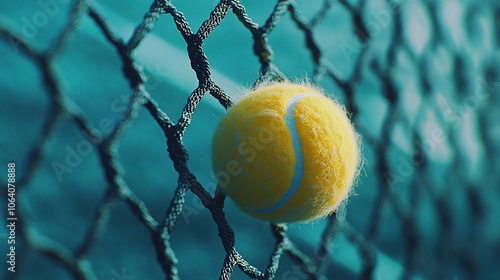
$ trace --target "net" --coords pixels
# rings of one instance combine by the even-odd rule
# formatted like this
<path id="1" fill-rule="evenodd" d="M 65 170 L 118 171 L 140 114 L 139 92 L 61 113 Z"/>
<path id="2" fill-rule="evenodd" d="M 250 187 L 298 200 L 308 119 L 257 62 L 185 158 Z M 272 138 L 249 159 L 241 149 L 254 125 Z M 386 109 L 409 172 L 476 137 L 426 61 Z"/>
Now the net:
<path id="1" fill-rule="evenodd" d="M 189 272 L 184 263 L 197 267 L 186 255 L 201 254 L 205 247 L 184 254 L 181 249 L 191 241 L 186 237 L 177 248 L 172 238 L 181 221 L 197 210 L 209 213 L 213 222 L 201 226 L 216 232 L 224 250 L 219 279 L 242 278 L 265 279 L 490 279 L 500 273 L 497 263 L 500 258 L 499 210 L 500 128 L 497 122 L 500 102 L 497 92 L 500 85 L 499 24 L 500 6 L 494 1 L 435 2 L 431 1 L 278 1 L 268 10 L 266 4 L 225 0 L 208 4 L 215 7 L 196 30 L 187 20 L 188 7 L 174 1 L 154 1 L 126 39 L 107 17 L 111 12 L 90 1 L 76 0 L 69 4 L 65 1 L 40 1 L 38 11 L 19 28 L 2 12 L 0 32 L 6 54 L 26 58 L 34 65 L 43 89 L 48 95 L 48 103 L 33 96 L 19 104 L 16 94 L 23 96 L 23 80 L 25 60 L 17 67 L 2 54 L 2 103 L 21 107 L 2 111 L 3 131 L 14 136 L 2 135 L 2 158 L 18 162 L 19 173 L 17 191 L 19 204 L 17 233 L 22 245 L 18 266 L 22 273 L 7 273 L 7 279 L 32 275 L 23 264 L 35 258 L 51 257 L 46 266 L 61 265 L 74 279 L 134 279 L 124 269 L 105 275 L 92 256 L 103 236 L 119 223 L 113 220 L 114 209 L 124 202 L 140 221 L 140 240 L 150 240 L 158 264 L 140 263 L 140 271 L 158 265 L 167 279 L 178 279 Z M 325 220 L 313 248 L 309 247 L 284 224 L 269 225 L 275 241 L 270 252 L 257 252 L 266 262 L 264 266 L 254 265 L 236 243 L 243 230 L 235 230 L 228 218 L 225 194 L 204 184 L 188 163 L 188 150 L 192 158 L 202 154 L 197 148 L 188 149 L 183 140 L 186 133 L 195 128 L 194 114 L 203 108 L 202 100 L 214 98 L 220 108 L 229 109 L 236 95 L 233 85 L 211 69 L 209 62 L 228 72 L 241 71 L 234 65 L 244 60 L 228 39 L 216 47 L 208 40 L 224 28 L 230 28 L 252 35 L 237 48 L 252 49 L 258 64 L 250 60 L 238 67 L 252 69 L 256 82 L 298 76 L 309 66 L 312 82 L 335 94 L 346 106 L 363 141 L 366 163 L 358 183 L 357 196 Z M 61 203 L 79 203 L 78 195 L 60 200 L 49 191 L 32 194 L 29 189 L 49 184 L 36 178 L 38 173 L 51 172 L 59 180 L 71 177 L 72 166 L 46 160 L 60 135 L 70 124 L 78 130 L 75 134 L 89 141 L 63 153 L 67 161 L 79 166 L 82 157 L 95 151 L 97 162 L 88 163 L 91 177 L 104 173 L 105 182 L 98 187 L 105 190 L 93 205 L 93 216 L 78 225 L 83 237 L 70 247 L 57 239 L 71 238 L 73 232 L 46 220 L 36 221 L 46 209 L 29 207 L 34 195 L 54 208 Z M 128 177 L 124 161 L 131 162 L 144 144 L 129 153 L 120 147 L 144 112 L 148 112 L 156 124 L 155 130 L 161 132 L 177 175 L 167 179 L 177 187 L 161 189 L 172 194 L 161 218 L 155 217 L 154 211 L 140 196 L 141 182 Z M 123 75 L 128 85 L 125 96 L 117 101 L 106 96 L 84 101 L 97 84 L 107 82 L 106 78 L 95 76 L 95 81 L 81 76 L 79 84 L 64 87 L 63 77 L 72 75 L 63 63 L 86 20 L 92 22 L 115 55 L 116 76 Z M 191 93 L 181 109 L 170 107 L 174 89 L 156 95 L 155 77 L 138 60 L 141 45 L 154 42 L 153 28 L 170 27 L 164 32 L 180 34 L 190 61 L 176 60 L 179 54 L 165 46 L 152 56 L 152 60 L 168 57 L 166 61 L 181 70 L 187 62 L 195 73 L 196 82 L 182 80 Z M 34 44 L 29 35 L 43 31 L 51 18 L 66 5 L 70 6 L 67 18 L 59 22 L 57 35 L 47 36 L 45 47 Z M 105 124 L 108 133 L 102 133 L 102 122 L 94 122 L 92 106 L 81 106 L 101 102 L 117 109 L 118 117 Z M 34 119 L 29 113 L 38 102 L 47 108 L 39 113 L 47 119 L 36 134 L 15 127 Z M 296 45 L 305 45 L 306 51 L 297 56 L 280 55 Z M 31 137 L 35 140 L 19 144 L 23 148 L 11 150 L 13 141 Z M 93 59 L 97 65 L 101 56 L 97 50 L 94 57 L 84 58 L 72 53 L 71 59 Z M 52 227 L 58 227 L 65 237 L 43 233 Z M 202 206 L 194 209 L 188 197 L 191 192 Z M 86 186 L 87 178 L 64 184 Z M 14 153 L 29 149 L 24 160 Z M 158 179 L 162 173 L 148 174 Z M 184 76 L 193 73 L 179 70 Z M 205 277 L 202 271 L 196 279 Z"/>

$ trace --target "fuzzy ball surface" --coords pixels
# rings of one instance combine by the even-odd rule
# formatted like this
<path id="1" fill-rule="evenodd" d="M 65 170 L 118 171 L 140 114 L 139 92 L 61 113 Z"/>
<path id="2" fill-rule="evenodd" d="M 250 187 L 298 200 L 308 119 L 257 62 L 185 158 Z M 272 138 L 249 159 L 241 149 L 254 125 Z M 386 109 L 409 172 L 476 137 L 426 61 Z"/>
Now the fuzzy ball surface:
<path id="1" fill-rule="evenodd" d="M 234 202 L 243 211 L 254 217 L 271 222 L 293 222 L 306 221 L 327 215 L 336 209 L 342 201 L 348 197 L 359 167 L 359 152 L 358 139 L 344 108 L 309 85 L 282 82 L 261 86 L 249 93 L 227 112 L 219 124 L 213 140 L 212 155 L 214 172 L 220 187 Z"/>

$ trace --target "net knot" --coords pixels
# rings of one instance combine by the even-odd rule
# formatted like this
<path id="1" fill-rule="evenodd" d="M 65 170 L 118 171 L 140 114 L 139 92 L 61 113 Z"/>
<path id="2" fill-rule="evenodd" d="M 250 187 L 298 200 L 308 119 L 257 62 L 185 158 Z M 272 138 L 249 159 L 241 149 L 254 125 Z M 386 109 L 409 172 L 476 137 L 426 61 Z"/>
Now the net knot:
<path id="1" fill-rule="evenodd" d="M 188 152 L 187 151 L 184 147 L 180 138 L 176 137 L 169 137 L 167 141 L 168 150 L 170 158 L 171 158 L 174 163 L 174 165 L 175 169 L 179 172 L 186 170 L 187 170 L 187 162 L 189 158 Z"/>

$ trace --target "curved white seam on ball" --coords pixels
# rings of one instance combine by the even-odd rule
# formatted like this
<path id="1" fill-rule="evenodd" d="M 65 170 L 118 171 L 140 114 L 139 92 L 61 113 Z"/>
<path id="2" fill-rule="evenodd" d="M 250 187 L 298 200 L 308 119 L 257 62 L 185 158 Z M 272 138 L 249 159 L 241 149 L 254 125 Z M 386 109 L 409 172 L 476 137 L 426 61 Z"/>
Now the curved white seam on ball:
<path id="1" fill-rule="evenodd" d="M 286 112 L 285 119 L 286 124 L 290 132 L 292 140 L 292 144 L 295 152 L 296 163 L 294 169 L 294 175 L 292 179 L 290 188 L 288 190 L 279 201 L 272 205 L 268 207 L 260 209 L 248 209 L 256 213 L 267 213 L 272 212 L 278 209 L 283 206 L 291 199 L 298 189 L 300 185 L 303 175 L 303 158 L 300 139 L 299 139 L 297 130 L 296 129 L 295 113 L 294 109 L 298 102 L 302 99 L 309 96 L 316 96 L 312 93 L 300 93 L 293 96 L 288 100 Z"/>

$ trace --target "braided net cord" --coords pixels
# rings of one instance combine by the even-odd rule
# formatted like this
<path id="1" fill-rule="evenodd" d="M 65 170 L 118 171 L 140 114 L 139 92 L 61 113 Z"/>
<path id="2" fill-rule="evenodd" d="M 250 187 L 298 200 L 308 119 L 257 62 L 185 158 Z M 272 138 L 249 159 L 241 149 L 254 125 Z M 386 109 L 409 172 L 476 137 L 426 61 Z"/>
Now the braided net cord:
<path id="1" fill-rule="evenodd" d="M 29 154 L 28 166 L 17 187 L 21 196 L 42 163 L 47 145 L 57 134 L 64 122 L 74 122 L 95 145 L 108 183 L 107 190 L 79 247 L 75 250 L 70 250 L 55 240 L 41 234 L 27 222 L 30 217 L 20 217 L 19 232 L 28 248 L 47 254 L 62 265 L 77 279 L 98 279 L 87 257 L 107 228 L 114 206 L 120 201 L 124 201 L 150 233 L 156 251 L 158 263 L 164 271 L 166 279 L 179 279 L 178 261 L 170 242 L 170 237 L 185 204 L 186 193 L 190 191 L 198 197 L 212 216 L 226 254 L 219 279 L 230 279 L 236 266 L 252 279 L 275 279 L 282 256 L 286 254 L 297 263 L 309 279 L 323 279 L 336 234 L 342 234 L 354 245 L 362 261 L 360 279 L 374 279 L 377 265 L 377 239 L 383 220 L 383 211 L 390 211 L 401 221 L 405 252 L 402 279 L 408 279 L 417 274 L 440 280 L 451 267 L 458 265 L 469 279 L 477 278 L 479 267 L 477 257 L 482 247 L 480 231 L 473 229 L 485 227 L 487 214 L 483 202 L 485 193 L 483 184 L 495 187 L 494 196 L 499 197 L 499 142 L 488 131 L 488 107 L 477 112 L 477 125 L 485 154 L 496 155 L 487 159 L 488 164 L 483 168 L 481 184 L 466 178 L 467 161 L 460 149 L 460 134 L 444 117 L 441 110 L 433 101 L 433 79 L 426 70 L 432 66 L 428 56 L 442 47 L 451 53 L 455 62 L 454 90 L 457 96 L 465 97 L 472 83 L 464 63 L 469 53 L 457 51 L 446 35 L 447 29 L 438 18 L 436 3 L 424 1 L 423 6 L 431 17 L 430 26 L 433 31 L 428 52 L 418 56 L 404 38 L 402 13 L 394 13 L 394 26 L 390 36 L 391 46 L 384 57 L 374 57 L 365 16 L 367 1 L 361 0 L 354 4 L 347 0 L 335 1 L 325 0 L 315 15 L 309 19 L 303 17 L 295 1 L 279 0 L 266 21 L 261 25 L 253 21 L 239 1 L 223 0 L 217 3 L 207 20 L 195 31 L 171 1 L 155 1 L 128 40 L 120 38 L 99 7 L 90 1 L 74 0 L 67 23 L 59 35 L 46 50 L 38 50 L 8 25 L 0 24 L 0 37 L 16 45 L 22 55 L 34 61 L 39 68 L 50 102 L 51 110 L 38 141 Z M 227 110 L 234 102 L 213 80 L 208 60 L 203 48 L 206 38 L 229 16 L 236 16 L 253 37 L 253 50 L 260 63 L 258 81 L 286 79 L 274 62 L 268 37 L 285 15 L 289 15 L 303 36 L 314 66 L 312 82 L 316 84 L 327 79 L 340 88 L 357 129 L 363 137 L 364 146 L 374 150 L 376 154 L 375 169 L 377 189 L 374 206 L 366 211 L 370 216 L 367 233 L 362 233 L 347 220 L 334 213 L 330 215 L 313 257 L 301 251 L 287 233 L 287 226 L 283 224 L 272 224 L 271 229 L 276 241 L 266 269 L 261 270 L 252 265 L 235 248 L 235 235 L 225 216 L 224 207 L 225 195 L 218 188 L 213 196 L 202 186 L 188 167 L 188 153 L 181 140 L 201 100 L 208 92 Z M 54 61 L 77 31 L 78 24 L 84 17 L 91 18 L 121 58 L 123 73 L 132 89 L 127 109 L 115 124 L 111 133 L 102 140 L 95 134 L 96 130 L 81 110 L 62 90 Z M 118 156 L 118 147 L 123 136 L 135 120 L 140 110 L 147 110 L 164 133 L 169 155 L 178 174 L 178 185 L 163 220 L 155 220 L 144 203 L 133 191 L 124 179 L 121 163 Z M 419 123 L 409 120 L 400 103 L 403 85 L 396 78 L 397 55 L 404 53 L 419 70 L 418 74 L 421 102 L 417 104 L 417 111 L 433 110 L 438 115 L 451 151 L 457 156 L 442 175 L 447 183 L 444 189 L 429 177 L 429 165 L 425 162 L 419 165 L 407 180 L 410 194 L 407 198 L 390 188 L 398 181 L 396 167 L 391 164 L 392 134 L 396 126 L 403 125 L 412 140 L 411 154 L 426 154 L 420 144 L 427 138 Z M 134 51 L 153 29 L 160 17 L 171 17 L 187 45 L 187 50 L 192 68 L 196 74 L 198 85 L 190 95 L 178 121 L 174 122 L 149 93 L 146 87 L 145 73 L 134 57 Z M 325 57 L 320 46 L 315 39 L 315 31 L 325 17 L 335 8 L 347 9 L 351 15 L 353 31 L 363 46 L 356 57 L 354 69 L 348 78 L 343 78 Z M 388 108 L 383 120 L 381 136 L 372 135 L 359 121 L 360 108 L 355 96 L 367 70 L 371 71 L 379 82 Z M 439 221 L 437 236 L 437 264 L 423 265 L 422 236 L 417 219 L 424 197 L 434 204 L 433 213 Z M 472 242 L 464 242 L 453 234 L 453 203 L 446 199 L 450 193 L 457 190 L 467 195 L 466 207 L 471 216 L 468 237 Z M 478 74 L 491 87 L 500 78 L 497 67 L 493 64 L 485 64 L 483 72 Z M 496 24 L 495 45 L 499 46 L 499 22 L 500 6 L 484 2 L 484 6 L 494 10 Z M 500 260 L 500 234 L 490 239 L 495 255 Z M 387 0 L 387 4 L 395 10 L 402 4 Z"/>

